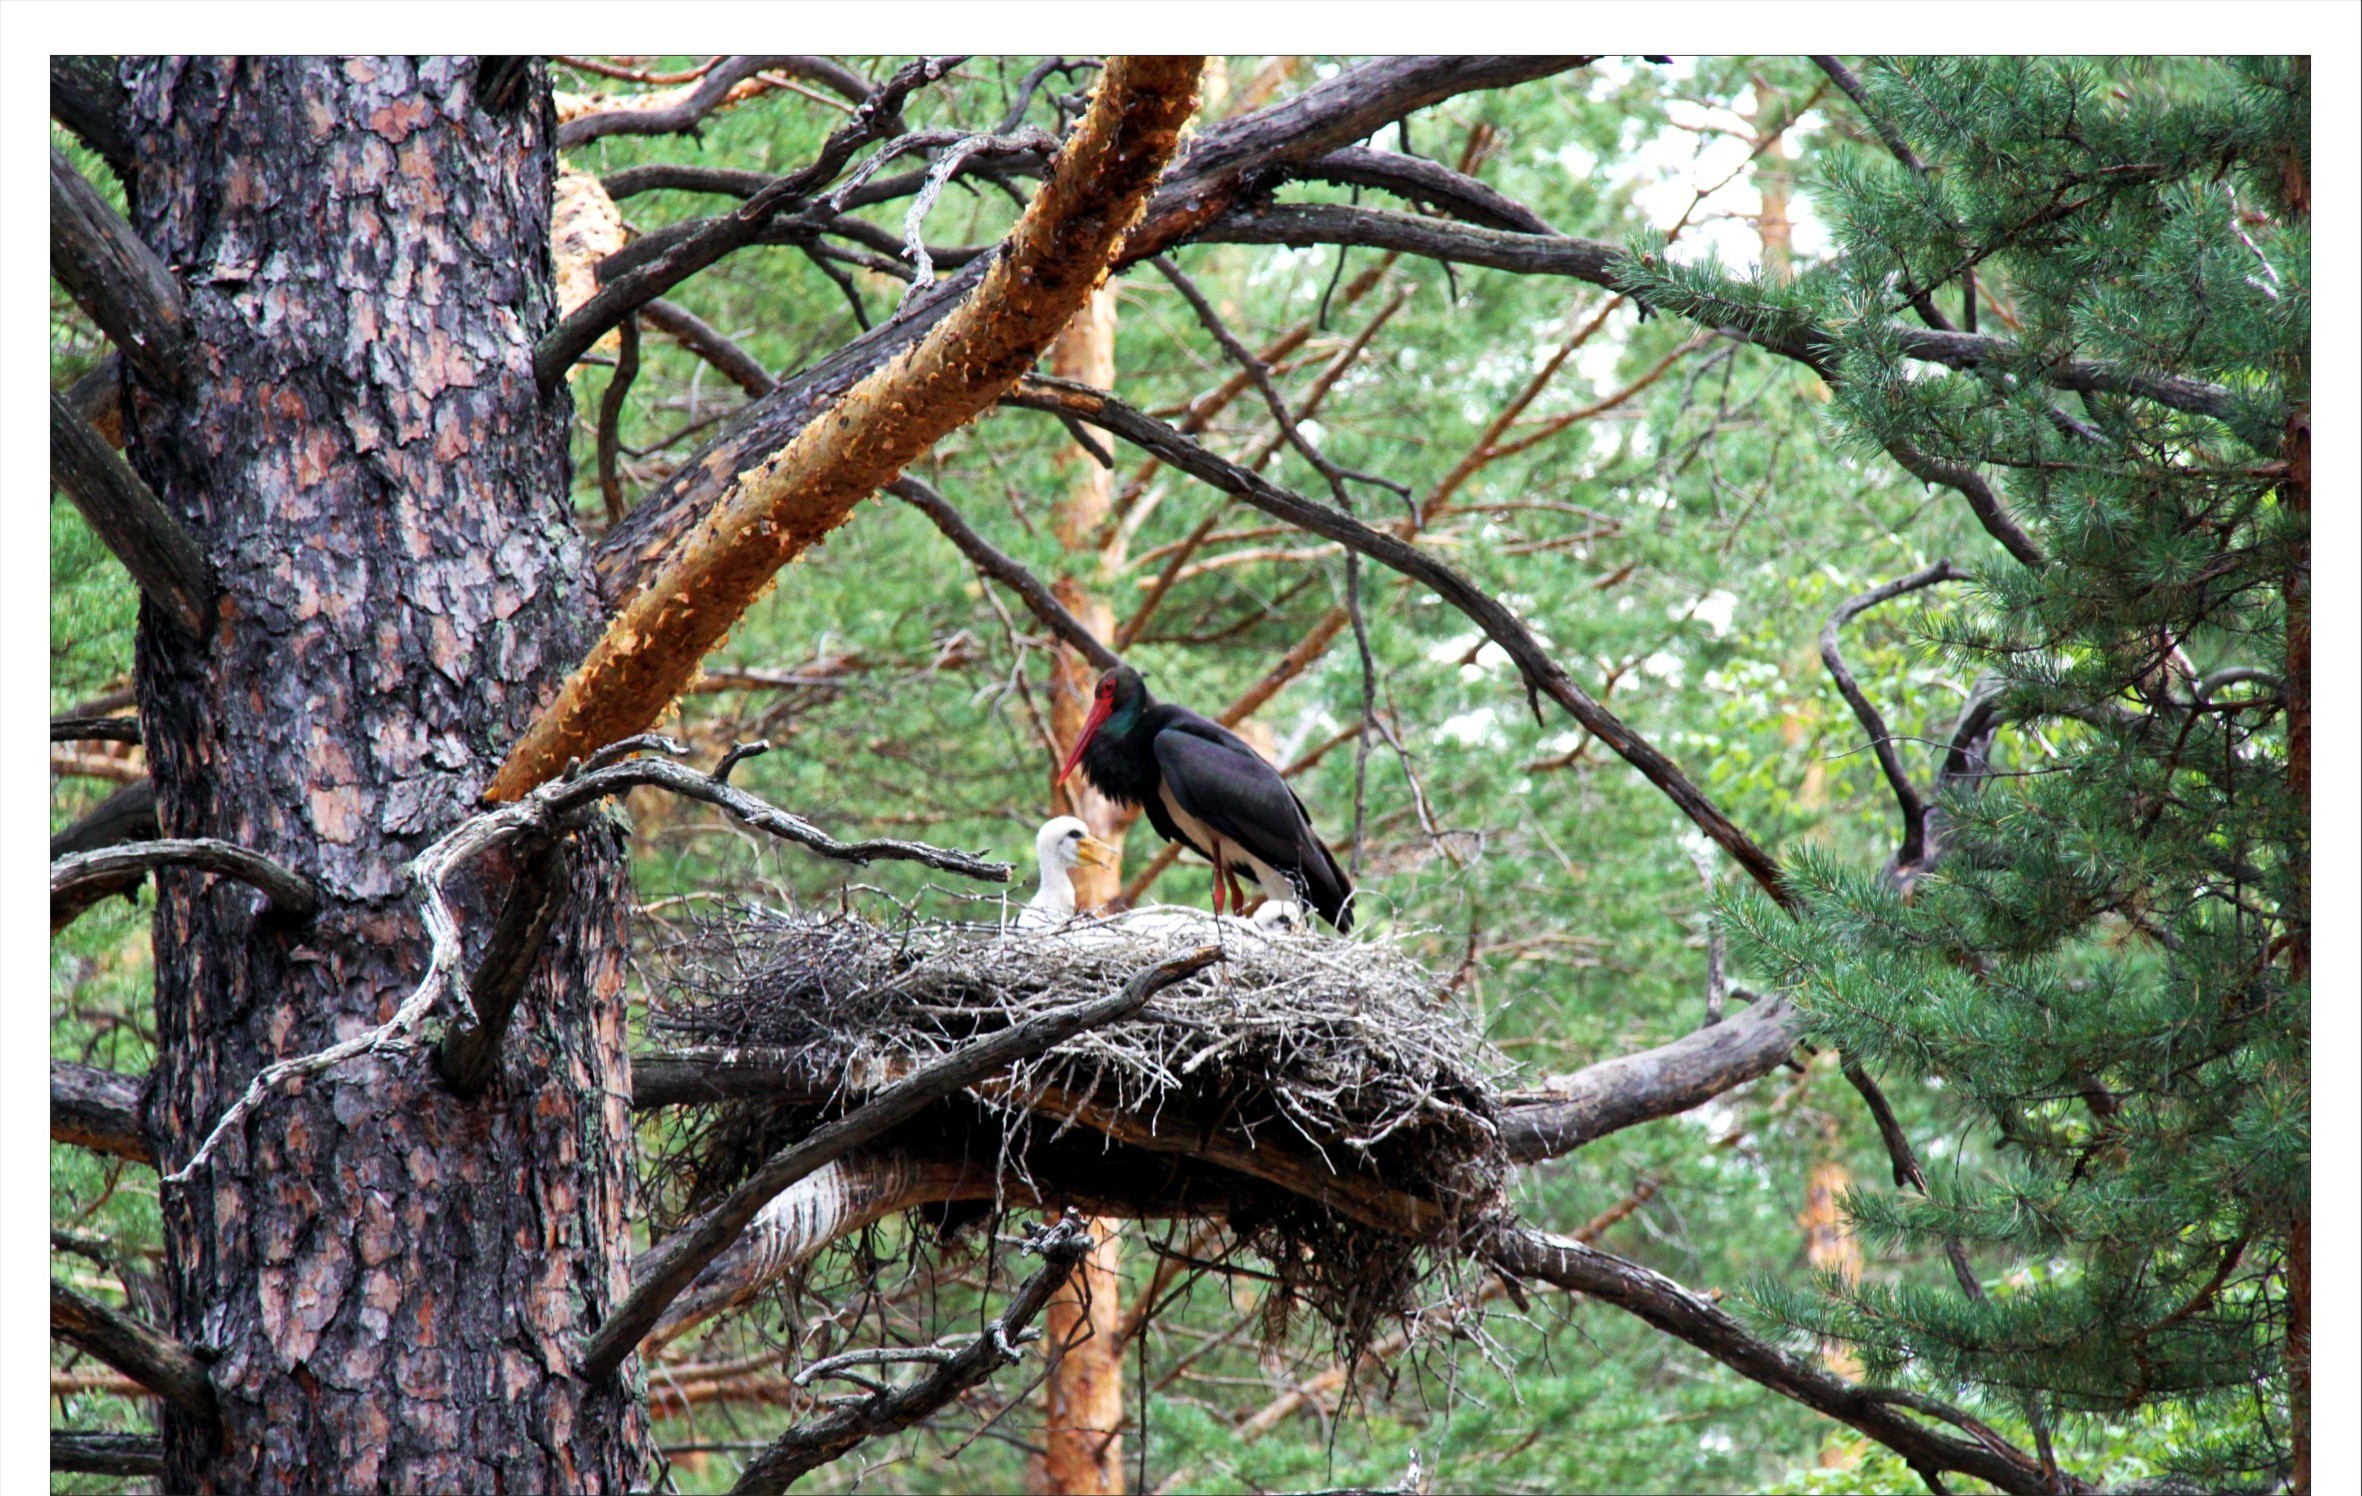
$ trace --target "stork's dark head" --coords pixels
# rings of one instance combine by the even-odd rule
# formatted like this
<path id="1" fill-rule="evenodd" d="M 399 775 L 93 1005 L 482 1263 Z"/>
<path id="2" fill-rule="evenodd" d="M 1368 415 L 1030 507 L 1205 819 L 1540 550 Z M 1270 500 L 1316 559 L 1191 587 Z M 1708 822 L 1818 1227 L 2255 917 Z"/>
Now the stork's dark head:
<path id="1" fill-rule="evenodd" d="M 1141 674 L 1130 666 L 1119 665 L 1104 672 L 1096 684 L 1089 714 L 1069 756 L 1058 777 L 1060 783 L 1070 776 L 1093 740 L 1104 729 L 1119 738 L 1129 735 L 1152 700 Z"/>

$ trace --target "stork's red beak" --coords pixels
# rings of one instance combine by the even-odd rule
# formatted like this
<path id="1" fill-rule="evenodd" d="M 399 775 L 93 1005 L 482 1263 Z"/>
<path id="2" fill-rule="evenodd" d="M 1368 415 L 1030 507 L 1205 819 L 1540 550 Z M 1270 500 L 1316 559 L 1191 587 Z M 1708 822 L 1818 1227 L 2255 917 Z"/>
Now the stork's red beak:
<path id="1" fill-rule="evenodd" d="M 1075 769 L 1083 754 L 1112 709 L 1112 701 L 1108 696 L 1095 696 L 1091 710 L 1073 748 L 1054 782 L 1062 785 Z"/>

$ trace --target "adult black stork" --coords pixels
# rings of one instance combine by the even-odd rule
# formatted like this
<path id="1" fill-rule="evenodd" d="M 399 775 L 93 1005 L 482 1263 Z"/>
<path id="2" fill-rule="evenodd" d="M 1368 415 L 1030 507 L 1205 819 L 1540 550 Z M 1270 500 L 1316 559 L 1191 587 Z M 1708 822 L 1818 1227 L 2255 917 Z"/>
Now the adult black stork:
<path id="1" fill-rule="evenodd" d="M 1236 872 L 1249 870 L 1267 900 L 1307 902 L 1341 933 L 1351 930 L 1353 888 L 1311 826 L 1308 813 L 1280 774 L 1238 736 L 1204 716 L 1152 698 L 1138 671 L 1120 665 L 1101 675 L 1084 729 L 1059 776 L 1061 783 L 1079 764 L 1094 787 L 1113 800 L 1141 806 L 1160 836 L 1181 843 L 1215 864 L 1214 911 L 1224 913 L 1226 884 L 1231 904 L 1244 908 Z"/>

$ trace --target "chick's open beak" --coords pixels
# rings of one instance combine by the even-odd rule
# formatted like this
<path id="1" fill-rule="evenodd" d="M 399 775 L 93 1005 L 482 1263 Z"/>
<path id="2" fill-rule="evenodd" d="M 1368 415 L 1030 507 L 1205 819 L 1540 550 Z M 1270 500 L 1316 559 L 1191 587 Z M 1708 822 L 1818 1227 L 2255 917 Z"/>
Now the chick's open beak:
<path id="1" fill-rule="evenodd" d="M 1077 858 L 1081 864 L 1097 868 L 1115 868 L 1120 866 L 1120 853 L 1108 844 L 1086 834 L 1077 844 Z"/>

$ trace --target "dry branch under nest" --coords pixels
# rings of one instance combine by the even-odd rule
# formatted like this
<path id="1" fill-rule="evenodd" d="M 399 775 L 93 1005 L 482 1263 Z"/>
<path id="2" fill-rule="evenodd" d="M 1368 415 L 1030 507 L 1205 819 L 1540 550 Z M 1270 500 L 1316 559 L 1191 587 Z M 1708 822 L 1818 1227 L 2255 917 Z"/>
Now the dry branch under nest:
<path id="1" fill-rule="evenodd" d="M 1086 1032 L 907 1126 L 897 1145 L 970 1161 L 1004 1199 L 1132 1192 L 1145 1213 L 1221 1215 L 1278 1280 L 1274 1327 L 1296 1301 L 1322 1315 L 1343 1342 L 1360 1344 L 1384 1318 L 1416 1308 L 1421 1283 L 1499 1212 L 1508 1161 L 1499 1136 L 1497 1086 L 1508 1067 L 1430 973 L 1388 941 L 1274 933 L 1184 910 L 1151 910 L 1039 932 L 900 916 L 890 921 L 752 910 L 692 927 L 658 953 L 663 1000 L 649 1027 L 667 1045 L 755 1058 L 808 1082 L 775 1099 L 723 1102 L 687 1120 L 654 1178 L 676 1220 L 730 1188 L 779 1146 L 919 1066 L 1027 1017 L 1121 985 L 1135 971 L 1196 944 L 1223 944 L 1226 961 L 1164 992 L 1138 1016 Z M 1223 1144 L 1309 1155 L 1341 1181 L 1379 1183 L 1437 1206 L 1410 1230 L 1382 1228 L 1219 1164 Z"/>

